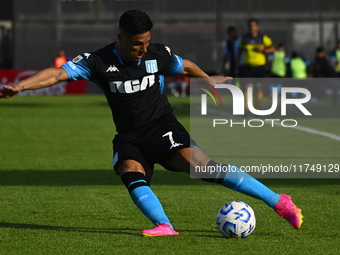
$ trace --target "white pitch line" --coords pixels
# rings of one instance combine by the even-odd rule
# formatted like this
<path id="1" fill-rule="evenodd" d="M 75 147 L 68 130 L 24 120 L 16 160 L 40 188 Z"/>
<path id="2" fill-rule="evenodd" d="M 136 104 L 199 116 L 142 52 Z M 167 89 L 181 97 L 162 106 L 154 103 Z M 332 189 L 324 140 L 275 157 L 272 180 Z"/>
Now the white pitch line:
<path id="1" fill-rule="evenodd" d="M 340 136 L 338 136 L 334 134 L 325 132 L 310 128 L 301 126 L 294 126 L 296 127 L 292 127 L 292 128 L 304 131 L 310 133 L 320 135 L 331 138 L 331 139 L 335 140 L 340 141 Z"/>
<path id="2" fill-rule="evenodd" d="M 330 133 L 321 131 L 314 129 L 306 127 L 300 126 L 297 126 L 293 127 L 288 127 L 295 129 L 307 132 L 308 133 L 324 136 L 337 141 L 340 141 L 340 136 Z M 220 111 L 219 110 L 207 109 L 207 111 L 215 114 L 231 118 L 237 116 L 233 116 L 232 114 Z M 267 121 L 263 121 L 268 124 L 269 124 L 273 123 L 274 125 L 282 127 L 281 126 L 281 125 L 275 122 Z M 239 118 L 238 116 L 237 118 Z"/>

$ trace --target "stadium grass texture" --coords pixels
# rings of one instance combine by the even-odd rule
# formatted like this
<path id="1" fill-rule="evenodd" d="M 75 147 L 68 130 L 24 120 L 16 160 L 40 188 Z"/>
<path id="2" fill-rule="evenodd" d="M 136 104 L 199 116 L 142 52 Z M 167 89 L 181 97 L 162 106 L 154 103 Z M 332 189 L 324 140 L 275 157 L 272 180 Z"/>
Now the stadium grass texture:
<path id="1" fill-rule="evenodd" d="M 301 229 L 295 230 L 262 202 L 219 186 L 192 179 L 184 174 L 165 171 L 157 164 L 152 183 L 152 188 L 162 203 L 167 214 L 180 235 L 156 238 L 144 238 L 139 235 L 140 230 L 153 227 L 131 201 L 127 191 L 112 169 L 112 139 L 115 133 L 110 111 L 103 96 L 67 96 L 63 97 L 16 97 L 0 102 L 0 254 L 274 254 L 340 254 L 340 240 L 339 236 L 340 222 L 340 179 L 261 179 L 261 181 L 277 192 L 290 194 L 297 205 L 301 207 L 305 218 Z M 340 163 L 339 156 L 340 142 L 296 130 L 290 130 L 288 136 L 282 131 L 275 135 L 282 148 L 276 152 L 287 157 L 286 162 L 295 155 L 306 161 L 316 162 L 327 159 Z M 222 237 L 216 227 L 215 219 L 218 211 L 223 204 L 235 200 L 245 201 L 254 209 L 257 219 L 257 224 L 254 233 L 246 239 L 227 239 Z M 266 157 L 271 140 L 268 136 L 271 129 L 266 128 L 248 137 L 238 137 L 238 129 L 232 130 L 228 142 L 234 145 L 229 152 L 234 165 L 242 164 L 252 157 Z M 301 120 L 305 126 L 340 135 L 338 109 L 329 108 L 336 115 L 324 116 L 324 123 L 316 120 Z M 179 120 L 189 129 L 189 98 L 170 98 Z M 314 140 L 316 144 L 323 143 L 323 150 L 312 145 Z M 283 158 L 274 158 L 279 165 Z M 214 151 L 213 144 L 209 150 Z"/>

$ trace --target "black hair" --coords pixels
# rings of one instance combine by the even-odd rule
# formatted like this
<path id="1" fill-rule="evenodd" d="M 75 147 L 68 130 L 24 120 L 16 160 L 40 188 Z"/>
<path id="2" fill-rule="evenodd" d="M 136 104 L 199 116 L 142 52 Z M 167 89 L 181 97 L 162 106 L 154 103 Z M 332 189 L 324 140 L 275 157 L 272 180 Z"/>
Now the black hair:
<path id="1" fill-rule="evenodd" d="M 153 26 L 153 24 L 151 20 L 148 15 L 144 12 L 137 10 L 129 10 L 122 14 L 119 20 L 119 29 L 123 30 L 131 35 L 136 35 L 145 33 L 151 30 Z"/>
<path id="2" fill-rule="evenodd" d="M 295 51 L 294 50 L 291 54 L 291 58 L 297 58 L 298 57 L 298 53 Z"/>
<path id="3" fill-rule="evenodd" d="M 316 48 L 316 52 L 319 53 L 324 51 L 324 48 L 321 46 L 320 46 Z"/>
<path id="4" fill-rule="evenodd" d="M 259 24 L 259 20 L 254 18 L 250 18 L 247 22 L 247 23 L 249 27 L 251 22 L 256 22 L 258 26 Z"/>
<path id="5" fill-rule="evenodd" d="M 285 44 L 283 43 L 279 43 L 278 46 L 278 48 L 285 47 Z"/>

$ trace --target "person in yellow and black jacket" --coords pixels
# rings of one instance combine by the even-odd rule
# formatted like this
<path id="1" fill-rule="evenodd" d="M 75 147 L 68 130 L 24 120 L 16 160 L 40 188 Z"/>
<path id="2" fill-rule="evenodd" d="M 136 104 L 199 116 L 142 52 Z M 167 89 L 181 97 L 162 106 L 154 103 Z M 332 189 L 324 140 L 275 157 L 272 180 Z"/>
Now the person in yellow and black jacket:
<path id="1" fill-rule="evenodd" d="M 239 49 L 236 64 L 236 73 L 241 77 L 247 78 L 256 77 L 264 77 L 265 71 L 266 58 L 265 54 L 270 54 L 274 53 L 275 49 L 270 38 L 266 35 L 259 32 L 259 21 L 256 19 L 249 19 L 248 22 L 249 32 L 242 37 L 239 45 Z M 238 68 L 242 53 L 244 53 L 243 58 L 243 66 L 240 68 Z"/>
<path id="2" fill-rule="evenodd" d="M 270 38 L 266 35 L 259 32 L 259 21 L 256 19 L 249 19 L 248 21 L 249 33 L 245 34 L 241 39 L 239 45 L 239 49 L 235 69 L 235 76 L 243 78 L 260 78 L 265 76 L 266 54 L 271 54 L 275 52 L 275 49 Z M 260 84 L 254 88 L 253 94 L 256 95 L 255 104 L 257 109 L 261 108 L 263 93 L 262 88 Z M 254 87 L 253 80 L 244 79 L 241 83 L 241 87 L 247 95 L 247 87 Z M 239 62 L 240 64 L 242 53 L 243 55 L 243 65 L 239 68 Z M 246 110 L 248 107 L 246 104 Z"/>

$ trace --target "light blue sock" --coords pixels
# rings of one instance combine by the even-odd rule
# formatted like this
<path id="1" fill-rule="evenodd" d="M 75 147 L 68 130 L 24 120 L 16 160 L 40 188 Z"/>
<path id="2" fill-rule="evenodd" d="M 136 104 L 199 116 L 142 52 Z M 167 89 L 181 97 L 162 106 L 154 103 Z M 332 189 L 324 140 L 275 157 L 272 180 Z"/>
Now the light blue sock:
<path id="1" fill-rule="evenodd" d="M 265 202 L 269 206 L 272 208 L 278 203 L 280 199 L 280 195 L 274 192 L 264 185 L 255 179 L 245 172 L 242 172 L 239 168 L 229 165 L 230 171 L 226 173 L 221 185 L 228 188 L 261 200 Z M 231 171 L 235 169 L 235 172 Z"/>
<path id="2" fill-rule="evenodd" d="M 133 201 L 136 205 L 148 219 L 152 221 L 153 224 L 157 226 L 157 224 L 167 223 L 168 224 L 173 228 L 167 216 L 166 215 L 160 202 L 149 186 L 142 186 L 135 188 L 130 194 L 130 195 Z"/>

